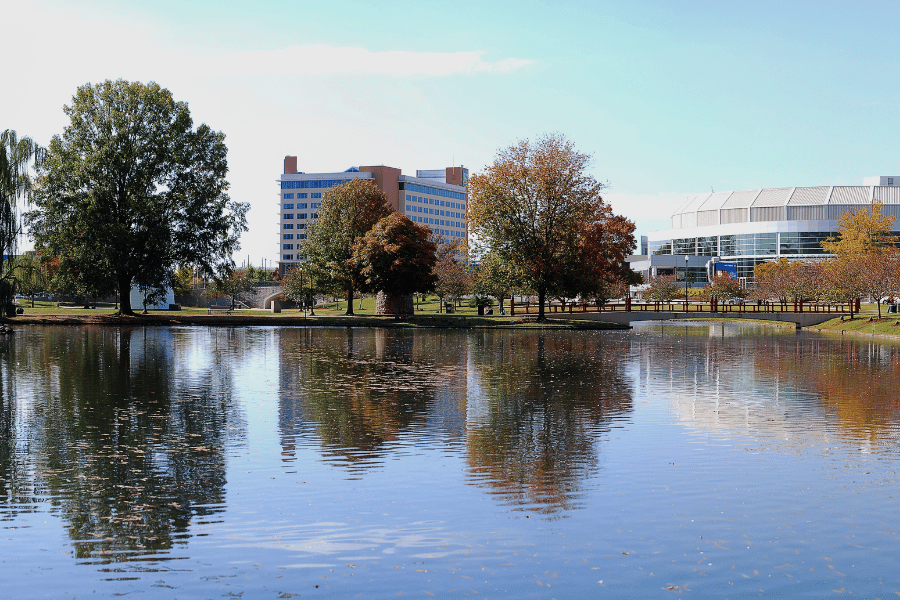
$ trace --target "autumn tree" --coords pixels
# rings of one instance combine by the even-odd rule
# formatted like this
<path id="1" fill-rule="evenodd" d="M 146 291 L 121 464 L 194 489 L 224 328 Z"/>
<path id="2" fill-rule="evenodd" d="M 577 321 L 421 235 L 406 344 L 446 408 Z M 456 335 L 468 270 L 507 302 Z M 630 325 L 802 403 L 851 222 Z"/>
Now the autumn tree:
<path id="1" fill-rule="evenodd" d="M 361 267 L 354 258 L 354 246 L 381 219 L 393 213 L 384 194 L 371 180 L 352 179 L 347 182 L 329 189 L 324 195 L 318 211 L 318 218 L 307 230 L 307 238 L 300 247 L 300 255 L 307 260 L 310 266 L 309 274 L 316 279 L 318 287 L 339 289 L 345 292 L 347 301 L 347 314 L 352 316 L 354 294 L 364 286 L 366 277 L 361 273 Z"/>
<path id="2" fill-rule="evenodd" d="M 792 261 L 782 256 L 779 260 L 759 263 L 754 267 L 755 288 L 754 286 L 753 296 L 762 300 L 776 300 L 784 305 L 791 298 L 800 297 L 802 292 L 797 274 L 802 267 L 802 261 Z"/>
<path id="3" fill-rule="evenodd" d="M 595 298 L 601 303 L 610 298 L 623 295 L 628 285 L 635 285 L 642 282 L 642 277 L 631 269 L 624 260 L 635 248 L 634 232 L 635 224 L 623 216 L 611 215 L 596 222 L 584 225 L 584 229 L 579 236 L 580 244 L 572 248 L 572 258 L 561 265 L 564 270 L 558 274 L 560 292 L 567 297 Z"/>
<path id="4" fill-rule="evenodd" d="M 436 282 L 434 271 L 436 260 L 436 246 L 430 239 L 430 228 L 418 225 L 400 213 L 392 213 L 375 223 L 374 227 L 354 244 L 352 258 L 364 280 L 365 288 L 370 291 L 381 291 L 394 296 L 396 311 L 395 317 L 399 319 L 400 297 L 433 289 Z"/>
<path id="5" fill-rule="evenodd" d="M 70 121 L 61 135 L 53 136 L 34 191 L 35 208 L 25 216 L 37 248 L 60 258 L 60 276 L 75 289 L 92 296 L 119 292 L 121 314 L 134 314 L 130 302 L 131 287 L 159 290 L 169 284 L 172 273 L 177 264 L 194 264 L 207 274 L 233 266 L 231 254 L 239 248 L 238 237 L 247 228 L 245 215 L 250 205 L 231 201 L 228 195 L 226 148 L 223 135 L 204 124 L 194 128 L 187 103 L 175 101 L 169 91 L 152 82 L 107 81 L 81 86 L 64 110 Z"/>
<path id="6" fill-rule="evenodd" d="M 235 310 L 236 304 L 236 298 L 240 293 L 253 290 L 255 284 L 248 276 L 247 270 L 243 269 L 230 269 L 217 274 L 207 288 L 204 294 L 212 298 L 229 297 L 231 301 L 230 306 L 231 310 Z"/>
<path id="7" fill-rule="evenodd" d="M 830 237 L 820 243 L 824 251 L 840 258 L 851 255 L 867 254 L 874 249 L 897 245 L 898 239 L 890 233 L 896 217 L 881 214 L 881 204 L 875 201 L 870 207 L 864 207 L 842 213 L 838 219 L 838 237 Z"/>
<path id="8" fill-rule="evenodd" d="M 431 237 L 436 247 L 434 273 L 436 279 L 434 287 L 434 291 L 438 297 L 442 306 L 445 297 L 449 297 L 455 302 L 470 291 L 472 286 L 472 280 L 467 261 L 464 242 L 458 238 L 449 241 L 441 235 Z"/>
<path id="9" fill-rule="evenodd" d="M 856 260 L 863 261 L 860 270 L 863 275 L 859 288 L 864 295 L 868 295 L 878 306 L 878 317 L 881 318 L 881 298 L 894 295 L 900 290 L 900 250 L 892 246 L 874 248 L 865 258 L 857 256 Z"/>
<path id="10" fill-rule="evenodd" d="M 650 299 L 654 301 L 670 301 L 678 298 L 684 294 L 684 288 L 678 282 L 675 275 L 662 275 L 650 278 L 647 294 Z"/>
<path id="11" fill-rule="evenodd" d="M 744 290 L 741 288 L 740 281 L 727 273 L 722 273 L 713 277 L 708 287 L 709 293 L 719 299 L 726 300 L 730 300 L 744 297 Z"/>
<path id="12" fill-rule="evenodd" d="M 500 151 L 491 165 L 469 179 L 470 217 L 474 233 L 481 238 L 505 261 L 522 271 L 526 285 L 536 291 L 539 303 L 539 321 L 545 318 L 544 305 L 547 297 L 566 293 L 572 287 L 572 276 L 585 256 L 589 254 L 589 237 L 596 227 L 613 218 L 611 210 L 600 195 L 605 186 L 586 172 L 591 156 L 576 151 L 572 143 L 560 134 L 549 134 L 532 143 L 526 139 Z M 599 263 L 608 260 L 606 255 L 591 255 Z M 633 235 L 625 244 L 631 249 L 634 244 Z M 629 252 L 623 248 L 617 255 Z"/>

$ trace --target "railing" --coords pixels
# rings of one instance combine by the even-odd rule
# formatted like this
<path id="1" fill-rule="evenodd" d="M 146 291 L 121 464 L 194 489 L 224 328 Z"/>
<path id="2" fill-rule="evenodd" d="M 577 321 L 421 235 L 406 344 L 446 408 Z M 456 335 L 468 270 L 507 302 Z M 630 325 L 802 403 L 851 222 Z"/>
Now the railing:
<path id="1" fill-rule="evenodd" d="M 582 302 L 550 302 L 545 305 L 545 312 L 552 313 L 597 312 L 614 312 L 618 311 L 631 312 L 645 311 L 652 312 L 758 313 L 858 313 L 860 309 L 859 299 L 849 303 L 828 304 L 802 301 L 795 301 L 783 303 L 771 302 L 739 302 L 731 303 L 712 300 L 707 301 L 693 300 L 651 301 L 635 301 L 627 298 L 625 301 L 605 304 L 590 304 Z M 526 314 L 538 309 L 537 303 L 526 301 L 523 306 Z M 510 314 L 514 316 L 517 309 L 523 308 L 521 304 L 517 306 L 514 300 L 510 300 Z"/>

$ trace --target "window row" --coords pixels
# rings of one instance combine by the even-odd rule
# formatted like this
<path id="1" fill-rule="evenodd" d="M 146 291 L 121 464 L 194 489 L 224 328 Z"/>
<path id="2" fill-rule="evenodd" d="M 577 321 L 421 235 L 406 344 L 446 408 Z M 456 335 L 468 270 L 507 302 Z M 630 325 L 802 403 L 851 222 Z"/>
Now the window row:
<path id="1" fill-rule="evenodd" d="M 336 180 L 314 180 L 292 181 L 281 181 L 281 190 L 287 189 L 330 188 L 339 185 L 348 181 L 348 179 L 338 179 Z"/>
<path id="2" fill-rule="evenodd" d="M 420 213 L 451 217 L 459 219 L 465 218 L 463 214 L 454 212 L 420 206 L 406 204 L 406 213 L 413 213 L 418 212 Z"/>
<path id="3" fill-rule="evenodd" d="M 784 232 L 775 233 L 740 234 L 653 241 L 649 243 L 649 253 L 656 255 L 688 255 L 732 257 L 737 256 L 809 255 L 825 254 L 821 244 L 826 238 L 838 236 L 836 232 Z"/>
<path id="4" fill-rule="evenodd" d="M 284 223 L 283 226 L 283 230 L 291 230 L 295 229 L 295 225 L 292 223 Z M 305 223 L 299 223 L 296 225 L 296 229 L 305 229 L 306 225 Z M 318 218 L 317 213 L 313 213 L 312 217 L 313 219 Z"/>
<path id="5" fill-rule="evenodd" d="M 425 204 L 430 204 L 462 210 L 465 210 L 465 203 L 459 203 L 440 200 L 436 200 L 432 198 L 428 198 L 407 194 L 406 195 L 406 202 L 413 202 Z"/>
<path id="6" fill-rule="evenodd" d="M 307 209 L 309 205 L 306 203 L 297 203 L 296 205 L 293 203 L 284 203 L 282 209 L 285 210 L 292 210 L 296 207 L 298 209 Z M 317 208 L 321 203 L 311 203 L 313 208 Z"/>
<path id="7" fill-rule="evenodd" d="M 411 192 L 415 192 L 458 200 L 466 200 L 466 194 L 439 188 L 404 182 L 400 182 L 399 189 Z"/>
<path id="8" fill-rule="evenodd" d="M 450 227 L 464 228 L 464 223 L 440 219 L 436 219 L 427 217 L 419 217 L 414 215 L 409 217 L 414 222 L 432 225 L 440 225 Z"/>

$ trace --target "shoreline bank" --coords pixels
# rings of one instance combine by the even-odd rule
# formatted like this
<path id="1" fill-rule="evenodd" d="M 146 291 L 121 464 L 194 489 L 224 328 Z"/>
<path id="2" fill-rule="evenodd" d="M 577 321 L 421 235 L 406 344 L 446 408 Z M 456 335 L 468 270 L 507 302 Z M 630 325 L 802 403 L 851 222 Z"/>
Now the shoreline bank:
<path id="1" fill-rule="evenodd" d="M 74 314 L 70 315 L 51 315 L 29 314 L 0 319 L 0 323 L 15 327 L 21 325 L 77 325 L 128 326 L 132 327 L 181 325 L 234 327 L 257 326 L 357 327 L 396 328 L 493 329 L 535 329 L 629 330 L 632 326 L 604 322 L 554 319 L 545 323 L 541 323 L 508 317 L 501 320 L 487 317 L 436 315 L 419 315 L 400 320 L 389 317 L 363 316 L 340 316 L 240 315 L 230 314 L 206 315 L 173 313 L 124 316 L 107 314 L 101 315 Z"/>

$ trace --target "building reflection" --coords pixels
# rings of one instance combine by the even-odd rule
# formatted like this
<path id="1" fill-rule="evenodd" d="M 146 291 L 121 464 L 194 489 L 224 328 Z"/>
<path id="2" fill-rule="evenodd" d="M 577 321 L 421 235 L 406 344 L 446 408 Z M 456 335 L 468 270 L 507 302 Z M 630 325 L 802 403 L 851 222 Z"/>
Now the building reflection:
<path id="1" fill-rule="evenodd" d="M 718 324 L 707 326 L 675 325 L 646 327 L 646 331 L 674 334 L 665 336 L 635 337 L 634 350 L 639 357 L 639 383 L 646 393 L 666 395 L 683 421 L 711 430 L 736 431 L 784 440 L 818 438 L 824 442 L 835 436 L 846 438 L 860 445 L 863 450 L 895 446 L 900 436 L 900 401 L 895 391 L 896 381 L 900 380 L 900 346 L 889 342 L 790 332 L 769 328 Z"/>
<path id="2" fill-rule="evenodd" d="M 140 555 L 162 553 L 186 537 L 192 519 L 216 513 L 224 502 L 225 464 L 225 438 L 234 412 L 221 388 L 212 388 L 203 373 L 188 385 L 178 374 L 193 343 L 172 328 L 46 328 L 20 333 L 4 354 L 1 426 L 4 434 L 0 452 L 0 479 L 6 519 L 15 519 L 20 506 L 29 511 L 27 497 L 48 496 L 53 499 L 53 510 L 65 520 L 77 557 L 92 562 L 122 561 Z"/>

